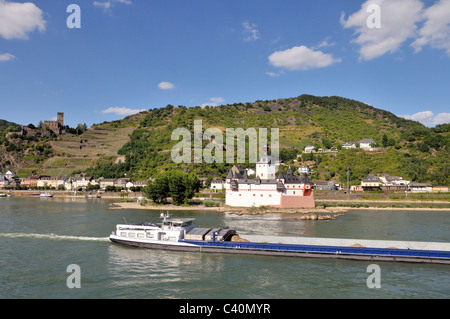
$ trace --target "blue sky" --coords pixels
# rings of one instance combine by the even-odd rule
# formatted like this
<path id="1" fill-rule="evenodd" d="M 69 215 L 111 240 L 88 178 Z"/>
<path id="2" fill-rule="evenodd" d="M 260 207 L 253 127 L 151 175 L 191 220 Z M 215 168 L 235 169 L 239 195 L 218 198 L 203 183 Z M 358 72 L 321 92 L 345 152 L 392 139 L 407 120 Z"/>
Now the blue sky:
<path id="1" fill-rule="evenodd" d="M 80 123 L 90 124 L 120 119 L 132 113 L 171 104 L 177 106 L 216 105 L 239 102 L 294 97 L 303 94 L 325 96 L 336 95 L 355 99 L 431 126 L 450 121 L 450 0 L 375 0 L 371 1 L 233 0 L 169 0 L 36 0 L 32 1 L 0 0 L 0 118 L 25 125 L 51 119 L 60 111 L 65 113 L 66 123 L 73 127 Z M 70 3 L 80 7 L 81 28 L 68 28 L 67 19 L 73 12 L 66 12 Z M 369 4 L 376 4 L 377 8 L 367 11 Z"/>

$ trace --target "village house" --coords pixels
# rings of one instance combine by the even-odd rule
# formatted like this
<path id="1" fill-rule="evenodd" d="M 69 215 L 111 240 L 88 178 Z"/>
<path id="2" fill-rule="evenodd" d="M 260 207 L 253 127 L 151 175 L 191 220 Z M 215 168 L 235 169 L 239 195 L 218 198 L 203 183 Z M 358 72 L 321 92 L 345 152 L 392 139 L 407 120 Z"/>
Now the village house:
<path id="1" fill-rule="evenodd" d="M 65 183 L 68 178 L 67 176 L 63 176 L 59 177 L 55 177 L 56 181 L 56 189 L 65 189 Z"/>
<path id="2" fill-rule="evenodd" d="M 210 189 L 213 190 L 217 191 L 220 190 L 220 191 L 224 189 L 224 184 L 226 183 L 222 180 L 218 179 L 215 179 L 211 181 L 211 184 Z"/>
<path id="3" fill-rule="evenodd" d="M 410 183 L 409 186 L 409 191 L 410 191 L 414 193 L 431 193 L 433 190 L 432 185 L 428 183 Z"/>
<path id="4" fill-rule="evenodd" d="M 6 179 L 10 180 L 10 181 L 14 178 L 16 177 L 17 173 L 15 171 L 9 170 L 4 174 L 4 175 Z"/>
<path id="5" fill-rule="evenodd" d="M 99 178 L 96 184 L 100 185 L 100 189 L 104 190 L 108 187 L 116 187 L 124 189 L 127 189 L 127 185 L 131 182 L 131 178 L 120 178 L 116 179 L 110 178 Z M 91 184 L 94 185 L 94 184 L 95 183 Z"/>
<path id="6" fill-rule="evenodd" d="M 432 191 L 435 192 L 449 192 L 449 188 L 446 186 L 434 186 L 433 188 L 432 186 Z"/>
<path id="7" fill-rule="evenodd" d="M 43 188 L 46 187 L 51 187 L 50 184 L 51 184 L 50 179 L 52 177 L 48 176 L 40 176 L 37 183 L 37 187 Z"/>
<path id="8" fill-rule="evenodd" d="M 300 166 L 298 170 L 300 174 L 310 174 L 312 171 L 309 165 L 303 165 L 301 166 Z"/>
<path id="9" fill-rule="evenodd" d="M 368 191 L 381 190 L 381 185 L 382 185 L 378 177 L 374 176 L 368 176 L 368 177 L 361 181 L 361 187 L 362 187 L 364 191 Z"/>
<path id="10" fill-rule="evenodd" d="M 133 187 L 135 187 L 135 182 L 131 181 L 129 181 L 128 183 L 127 181 L 126 188 L 128 190 L 129 190 Z"/>
<path id="11" fill-rule="evenodd" d="M 379 177 L 380 181 L 385 185 L 400 185 L 405 186 L 409 184 L 410 182 L 411 181 L 405 180 L 399 176 L 391 176 L 387 174 L 384 175 Z"/>
<path id="12" fill-rule="evenodd" d="M 10 182 L 5 176 L 4 174 L 0 174 L 0 188 L 3 188 L 9 186 Z"/>
<path id="13" fill-rule="evenodd" d="M 357 143 L 355 142 L 345 142 L 342 144 L 342 148 L 345 149 L 356 149 L 357 147 Z"/>
<path id="14" fill-rule="evenodd" d="M 305 153 L 312 153 L 314 151 L 315 147 L 314 145 L 309 145 L 305 147 L 304 152 Z"/>
<path id="15" fill-rule="evenodd" d="M 384 174 L 381 176 L 369 176 L 361 181 L 361 185 L 353 186 L 351 188 L 352 191 L 367 191 L 382 190 L 386 192 L 405 192 L 409 191 L 414 193 L 427 192 L 429 193 L 434 192 L 444 192 L 448 191 L 448 187 L 444 186 L 436 187 L 432 187 L 432 185 L 428 183 L 412 183 L 409 181 L 404 179 L 400 176 L 391 176 L 388 174 Z"/>
<path id="16" fill-rule="evenodd" d="M 30 188 L 39 186 L 38 185 L 38 182 L 40 177 L 38 176 L 30 176 L 26 178 L 24 178 L 21 182 L 21 186 L 25 186 Z"/>
<path id="17" fill-rule="evenodd" d="M 21 179 L 16 177 L 14 178 L 13 178 L 9 180 L 9 185 L 7 186 L 12 187 L 16 187 L 21 186 Z"/>
<path id="18" fill-rule="evenodd" d="M 315 190 L 327 191 L 331 191 L 336 190 L 336 186 L 334 181 L 323 181 L 317 180 L 319 181 L 315 181 L 314 186 Z"/>
<path id="19" fill-rule="evenodd" d="M 354 185 L 350 187 L 350 190 L 354 192 L 363 192 L 363 189 L 361 185 Z"/>
<path id="20" fill-rule="evenodd" d="M 115 186 L 115 179 L 104 178 L 100 178 L 98 181 L 99 184 L 101 189 L 105 190 L 107 186 Z"/>
<path id="21" fill-rule="evenodd" d="M 360 148 L 366 150 L 373 150 L 373 145 L 377 144 L 376 143 L 373 139 L 364 139 L 360 141 L 359 142 Z"/>
<path id="22" fill-rule="evenodd" d="M 20 185 L 20 179 L 16 177 L 16 172 L 11 170 L 9 170 L 5 173 L 4 174 L 0 174 L 0 188 L 10 187 L 14 187 Z"/>
<path id="23" fill-rule="evenodd" d="M 37 187 L 48 188 L 55 188 L 53 189 L 64 188 L 65 190 L 65 183 L 68 178 L 66 177 L 57 177 L 43 176 L 41 177 L 40 177 L 37 183 Z"/>
<path id="24" fill-rule="evenodd" d="M 403 191 L 403 192 L 408 190 L 408 186 L 410 183 L 410 181 L 404 180 L 402 177 L 398 176 L 391 176 L 387 174 L 384 175 L 379 177 L 380 181 L 382 184 L 382 190 L 386 191 Z"/>
<path id="25" fill-rule="evenodd" d="M 126 189 L 126 187 L 127 183 L 131 181 L 131 179 L 127 178 L 119 178 L 114 181 L 114 186 L 117 187 L 124 189 Z"/>
<path id="26" fill-rule="evenodd" d="M 65 190 L 70 191 L 76 190 L 76 188 L 74 186 L 73 179 L 71 178 L 69 178 L 65 181 L 64 186 Z"/>
<path id="27" fill-rule="evenodd" d="M 128 191 L 133 187 L 140 187 L 142 190 L 142 188 L 147 186 L 147 182 L 145 181 L 131 181 L 131 180 L 127 182 L 125 186 Z"/>
<path id="28" fill-rule="evenodd" d="M 85 189 L 90 185 L 91 185 L 94 180 L 92 177 L 88 177 L 83 174 L 77 174 L 72 180 L 72 189 Z"/>

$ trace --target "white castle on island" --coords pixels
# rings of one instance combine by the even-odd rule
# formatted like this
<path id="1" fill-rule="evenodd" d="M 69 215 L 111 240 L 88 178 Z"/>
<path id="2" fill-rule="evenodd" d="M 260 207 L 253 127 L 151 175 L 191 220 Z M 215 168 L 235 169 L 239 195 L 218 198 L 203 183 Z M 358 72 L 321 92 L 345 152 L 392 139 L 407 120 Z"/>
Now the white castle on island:
<path id="1" fill-rule="evenodd" d="M 276 163 L 271 156 L 264 152 L 257 162 L 255 178 L 250 179 L 247 174 L 247 170 L 235 165 L 230 169 L 225 182 L 226 200 L 225 204 L 234 207 L 259 207 L 263 206 L 281 208 L 315 208 L 315 203 L 311 184 L 306 174 L 300 177 L 294 175 L 290 167 L 285 175 L 280 172 L 276 178 L 276 173 L 279 167 L 279 163 Z"/>

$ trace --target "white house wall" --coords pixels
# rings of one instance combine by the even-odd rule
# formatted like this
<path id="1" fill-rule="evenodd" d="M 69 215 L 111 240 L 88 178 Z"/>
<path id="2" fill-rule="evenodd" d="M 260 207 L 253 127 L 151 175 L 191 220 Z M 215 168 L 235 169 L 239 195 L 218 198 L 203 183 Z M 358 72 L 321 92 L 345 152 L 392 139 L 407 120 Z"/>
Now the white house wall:
<path id="1" fill-rule="evenodd" d="M 251 207 L 272 206 L 276 206 L 280 205 L 281 199 L 281 193 L 270 189 L 260 188 L 261 189 L 247 190 L 241 190 L 238 192 L 234 192 L 230 190 L 232 189 L 227 189 L 226 200 L 226 205 L 230 206 L 239 207 Z"/>
<path id="2" fill-rule="evenodd" d="M 284 192 L 277 191 L 276 184 L 245 184 L 243 183 L 239 184 L 239 191 L 232 191 L 229 183 L 225 184 L 226 194 L 226 199 L 225 204 L 229 206 L 240 207 L 250 207 L 273 206 L 280 206 L 282 196 L 286 196 L 303 197 L 305 185 L 291 184 L 286 184 L 286 188 Z"/>

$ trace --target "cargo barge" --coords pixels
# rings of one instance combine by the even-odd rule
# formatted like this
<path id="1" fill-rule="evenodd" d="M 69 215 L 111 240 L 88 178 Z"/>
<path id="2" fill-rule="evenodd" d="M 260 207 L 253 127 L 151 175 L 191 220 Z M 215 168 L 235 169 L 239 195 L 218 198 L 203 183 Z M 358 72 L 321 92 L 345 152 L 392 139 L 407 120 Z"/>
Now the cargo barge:
<path id="1" fill-rule="evenodd" d="M 366 240 L 348 240 L 312 238 L 295 238 L 281 237 L 273 238 L 257 236 L 248 236 L 260 240 L 256 242 L 241 239 L 234 230 L 227 227 L 223 228 L 199 228 L 194 225 L 195 219 L 185 219 L 181 218 L 171 219 L 162 214 L 162 224 L 148 223 L 125 225 L 127 224 L 118 224 L 115 231 L 110 235 L 110 240 L 115 243 L 141 248 L 189 252 L 274 256 L 285 257 L 329 258 L 381 262 L 400 262 L 446 264 L 450 264 L 450 244 L 444 243 L 402 242 L 372 241 Z M 269 239 L 275 242 L 269 243 L 262 239 Z M 393 243 L 397 247 L 392 247 Z"/>

